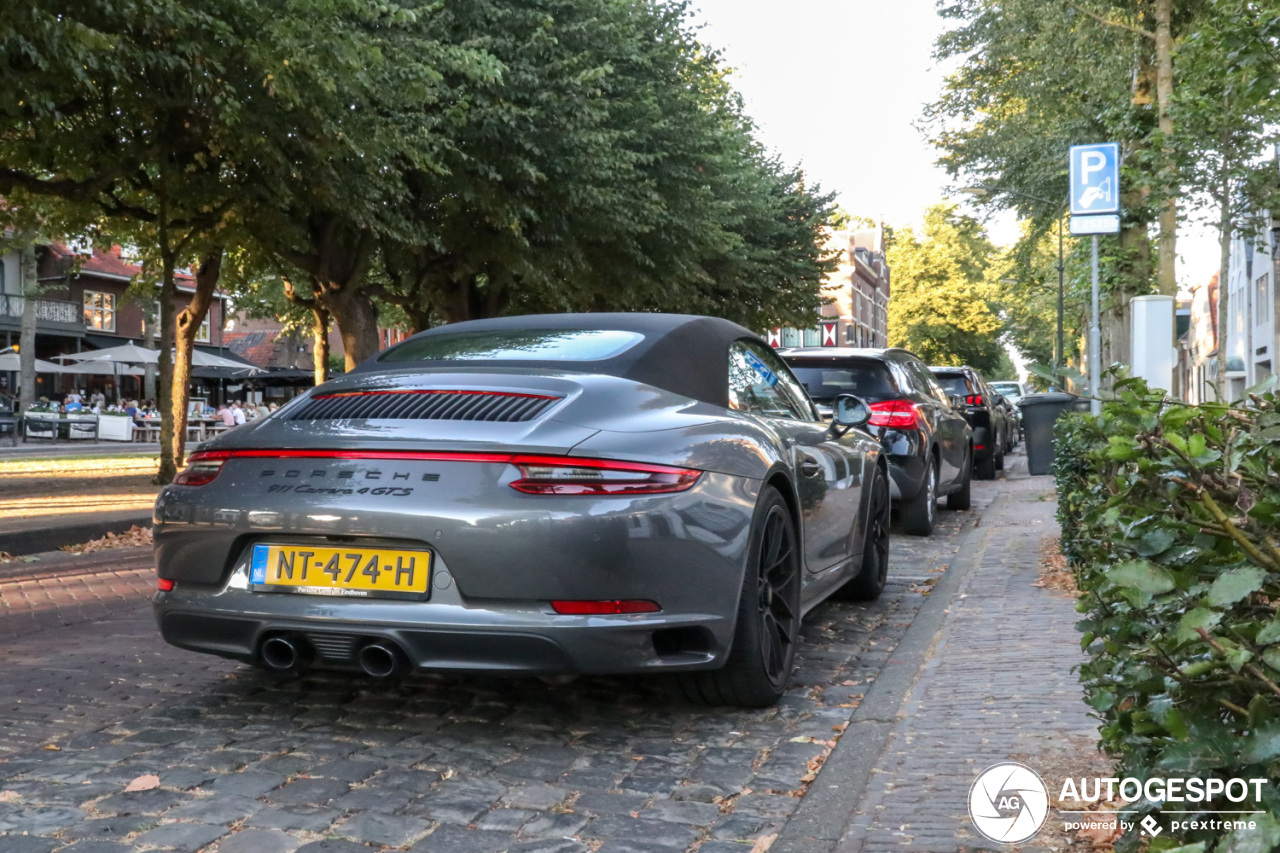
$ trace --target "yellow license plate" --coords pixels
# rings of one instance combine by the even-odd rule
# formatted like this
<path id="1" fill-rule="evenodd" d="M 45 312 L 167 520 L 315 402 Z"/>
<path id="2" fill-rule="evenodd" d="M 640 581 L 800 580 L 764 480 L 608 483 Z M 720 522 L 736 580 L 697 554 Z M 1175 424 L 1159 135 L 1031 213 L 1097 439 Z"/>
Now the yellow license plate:
<path id="1" fill-rule="evenodd" d="M 250 574 L 250 582 L 261 590 L 364 597 L 377 596 L 404 596 L 421 597 L 428 591 L 431 553 L 427 551 L 264 544 L 253 546 Z"/>

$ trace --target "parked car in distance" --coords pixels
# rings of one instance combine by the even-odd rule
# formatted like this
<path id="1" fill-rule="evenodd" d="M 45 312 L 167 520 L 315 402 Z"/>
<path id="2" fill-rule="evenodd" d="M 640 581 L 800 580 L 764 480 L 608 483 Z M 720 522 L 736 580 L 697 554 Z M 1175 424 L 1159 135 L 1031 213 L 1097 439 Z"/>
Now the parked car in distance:
<path id="1" fill-rule="evenodd" d="M 1019 400 L 1028 393 L 1022 383 L 1016 381 L 998 380 L 987 382 L 991 388 L 1008 399 L 1012 404 L 1016 406 Z"/>
<path id="2" fill-rule="evenodd" d="M 972 440 L 969 426 L 921 360 L 904 349 L 884 349 L 811 347 L 782 349 L 778 351 L 818 405 L 830 405 L 840 394 L 854 394 L 869 404 L 873 414 L 866 428 L 880 441 L 889 462 L 893 498 L 899 509 L 904 530 L 911 535 L 929 535 L 935 523 L 938 497 L 946 495 L 948 509 L 969 509 L 972 460 Z"/>
<path id="3" fill-rule="evenodd" d="M 1008 410 L 1015 426 L 1012 430 L 1011 444 L 1015 446 L 1020 441 L 1022 434 L 1022 412 L 1018 405 L 1019 401 L 1026 393 L 1022 384 L 1016 381 L 997 380 L 988 383 L 991 388 L 1005 399 L 1008 404 Z"/>
<path id="4" fill-rule="evenodd" d="M 963 413 L 973 430 L 973 446 L 974 473 L 979 479 L 990 480 L 995 478 L 997 470 L 1003 469 L 1005 448 L 1012 423 L 996 398 L 995 393 L 976 370 L 967 366 L 934 366 L 929 368 L 937 380 L 950 395 L 964 399 Z"/>
<path id="5" fill-rule="evenodd" d="M 788 687 L 804 612 L 835 592 L 873 600 L 885 586 L 889 554 L 890 486 L 881 444 L 860 428 L 872 414 L 865 403 L 847 394 L 834 400 L 835 422 L 828 425 L 781 359 L 756 334 L 722 319 L 677 315 L 603 313 L 507 317 L 442 326 L 420 333 L 290 402 L 272 417 L 250 422 L 203 445 L 156 501 L 154 529 L 159 588 L 153 603 L 161 634 L 170 644 L 292 673 L 310 666 L 361 671 L 375 678 L 422 670 L 536 675 L 674 673 L 692 700 L 757 707 L 773 704 Z"/>

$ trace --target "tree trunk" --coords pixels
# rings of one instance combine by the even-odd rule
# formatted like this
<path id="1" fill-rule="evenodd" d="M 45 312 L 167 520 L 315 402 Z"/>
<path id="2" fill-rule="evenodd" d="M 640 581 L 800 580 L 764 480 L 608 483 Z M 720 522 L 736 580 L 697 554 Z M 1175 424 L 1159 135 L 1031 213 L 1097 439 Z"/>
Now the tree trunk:
<path id="1" fill-rule="evenodd" d="M 157 402 L 161 417 L 160 432 L 160 455 L 158 472 L 154 481 L 160 485 L 168 485 L 177 473 L 176 460 L 173 453 L 175 426 L 171 401 L 174 375 L 174 366 L 172 356 L 175 340 L 177 290 L 175 272 L 175 253 L 170 245 L 167 229 L 161 224 L 160 237 L 162 264 L 162 284 L 160 298 L 160 337 L 158 398 Z"/>
<path id="2" fill-rule="evenodd" d="M 1174 129 L 1173 119 L 1170 111 L 1174 92 L 1173 43 L 1171 23 L 1173 0 L 1155 0 L 1156 80 L 1157 84 L 1158 126 L 1164 138 L 1162 162 L 1165 181 L 1162 191 L 1167 195 L 1162 202 L 1159 218 L 1160 231 L 1158 245 L 1158 292 L 1163 295 L 1177 296 L 1176 255 L 1178 213 L 1177 185 L 1178 173 L 1170 143 Z"/>
<path id="3" fill-rule="evenodd" d="M 1227 368 L 1229 355 L 1228 334 L 1230 326 L 1228 312 L 1230 306 L 1229 283 L 1232 228 L 1231 221 L 1231 205 L 1229 187 L 1224 180 L 1220 201 L 1220 263 L 1217 299 L 1218 370 L 1215 379 L 1215 390 L 1219 402 L 1227 402 Z"/>
<path id="4" fill-rule="evenodd" d="M 360 291 L 349 287 L 339 290 L 330 290 L 324 293 L 322 301 L 338 325 L 344 349 L 345 369 L 349 371 L 362 362 L 376 355 L 379 351 L 377 311 L 370 297 Z"/>
<path id="5" fill-rule="evenodd" d="M 223 258 L 223 249 L 219 247 L 210 252 L 201 262 L 195 277 L 196 287 L 188 305 L 175 318 L 175 340 L 173 369 L 169 397 L 169 407 L 173 424 L 171 453 L 177 469 L 184 465 L 191 364 L 195 338 L 208 313 L 213 294 L 218 282 Z"/>
<path id="6" fill-rule="evenodd" d="M 330 353 L 329 338 L 331 319 L 329 311 L 317 302 L 311 305 L 313 316 L 313 365 L 315 377 L 315 385 L 319 386 L 326 381 Z"/>
<path id="7" fill-rule="evenodd" d="M 19 235 L 19 259 L 20 291 L 23 296 L 23 310 L 20 324 L 19 357 L 20 376 L 19 381 L 19 395 L 23 412 L 36 402 L 35 362 L 36 358 L 37 304 L 40 293 L 36 271 L 36 255 L 34 235 Z"/>

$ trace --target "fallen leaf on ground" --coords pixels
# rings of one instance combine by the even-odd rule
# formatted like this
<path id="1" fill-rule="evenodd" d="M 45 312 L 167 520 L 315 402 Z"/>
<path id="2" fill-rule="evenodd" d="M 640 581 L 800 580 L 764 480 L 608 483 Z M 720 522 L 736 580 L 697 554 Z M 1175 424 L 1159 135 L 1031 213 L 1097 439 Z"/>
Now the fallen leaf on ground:
<path id="1" fill-rule="evenodd" d="M 158 775 L 148 774 L 134 778 L 125 788 L 125 792 L 133 792 L 149 790 L 159 787 L 160 783 Z"/>
<path id="2" fill-rule="evenodd" d="M 763 836 L 757 839 L 749 853 L 764 853 L 768 851 L 778 836 L 776 833 L 771 835 Z"/>
<path id="3" fill-rule="evenodd" d="M 0 803 L 16 803 L 21 801 L 22 797 L 18 792 L 5 790 L 5 791 L 0 792 Z"/>
<path id="4" fill-rule="evenodd" d="M 74 554 L 86 554 L 114 548 L 147 546 L 153 544 L 152 529 L 141 527 L 135 525 L 120 535 L 109 533 L 104 537 L 86 543 L 62 546 L 60 550 Z"/>
<path id="5" fill-rule="evenodd" d="M 61 748 L 56 745 L 52 744 L 47 744 L 42 748 L 46 751 L 61 751 Z"/>

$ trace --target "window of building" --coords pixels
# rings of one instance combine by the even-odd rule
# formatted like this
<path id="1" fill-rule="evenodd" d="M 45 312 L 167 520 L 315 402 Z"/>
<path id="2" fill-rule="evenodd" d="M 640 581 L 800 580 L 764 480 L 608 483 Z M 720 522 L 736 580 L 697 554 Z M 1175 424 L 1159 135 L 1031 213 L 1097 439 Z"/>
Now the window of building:
<path id="1" fill-rule="evenodd" d="M 83 294 L 83 301 L 84 321 L 86 328 L 104 331 L 114 332 L 116 327 L 114 304 L 114 294 L 86 291 Z"/>
<path id="2" fill-rule="evenodd" d="M 1255 287 L 1254 316 L 1254 326 L 1265 325 L 1270 319 L 1272 315 L 1271 305 L 1269 297 L 1269 276 L 1264 274 L 1256 280 Z"/>
<path id="3" fill-rule="evenodd" d="M 210 341 L 211 329 L 210 322 L 207 315 L 205 319 L 197 331 L 195 341 L 203 343 L 209 343 Z"/>

